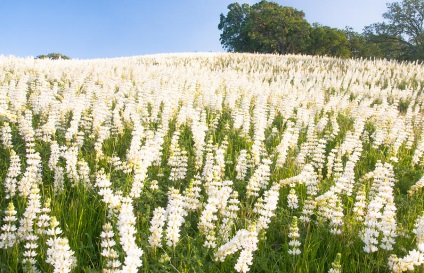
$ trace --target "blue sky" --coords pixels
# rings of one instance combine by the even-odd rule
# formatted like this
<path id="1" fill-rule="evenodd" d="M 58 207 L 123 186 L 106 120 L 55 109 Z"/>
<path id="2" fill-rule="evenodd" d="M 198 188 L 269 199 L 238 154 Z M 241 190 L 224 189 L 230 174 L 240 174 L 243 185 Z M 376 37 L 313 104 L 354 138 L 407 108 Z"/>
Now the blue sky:
<path id="1" fill-rule="evenodd" d="M 11 0 L 2 2 L 0 8 L 0 54 L 24 57 L 57 52 L 79 59 L 118 57 L 162 53 L 200 51 L 198 52 L 223 51 L 219 41 L 220 32 L 217 27 L 220 13 L 227 14 L 227 6 L 236 1 L 213 0 L 83 0 Z M 381 15 L 387 10 L 386 3 L 390 0 L 289 0 L 277 1 L 280 5 L 293 7 L 304 11 L 307 19 L 310 23 L 317 22 L 323 25 L 340 28 L 350 26 L 360 33 L 364 26 L 383 20 Z M 248 1 L 237 2 L 253 4 L 257 1 Z"/>

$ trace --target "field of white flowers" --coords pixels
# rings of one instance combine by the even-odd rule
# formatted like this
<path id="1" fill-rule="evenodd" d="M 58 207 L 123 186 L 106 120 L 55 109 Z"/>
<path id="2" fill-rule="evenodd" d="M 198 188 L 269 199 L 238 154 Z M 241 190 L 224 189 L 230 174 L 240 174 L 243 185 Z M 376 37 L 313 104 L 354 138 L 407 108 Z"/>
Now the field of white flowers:
<path id="1" fill-rule="evenodd" d="M 0 56 L 0 272 L 329 272 L 400 272 L 424 269 L 424 65 L 383 61 L 345 60 L 320 57 L 233 54 L 166 54 L 140 57 L 90 60 L 37 60 Z"/>

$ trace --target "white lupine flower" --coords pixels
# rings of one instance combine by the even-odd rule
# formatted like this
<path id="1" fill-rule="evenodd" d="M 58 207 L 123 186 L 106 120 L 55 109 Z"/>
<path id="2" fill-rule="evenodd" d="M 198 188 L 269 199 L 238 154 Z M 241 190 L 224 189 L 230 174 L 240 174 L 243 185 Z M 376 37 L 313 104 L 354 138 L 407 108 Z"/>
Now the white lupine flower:
<path id="1" fill-rule="evenodd" d="M 212 181 L 213 177 L 214 156 L 213 151 L 214 147 L 213 146 L 213 142 L 211 137 L 208 141 L 205 149 L 206 153 L 205 162 L 203 166 L 202 177 L 202 181 L 203 179 L 206 183 L 210 183 Z"/>
<path id="2" fill-rule="evenodd" d="M 380 235 L 382 235 L 380 247 L 384 249 L 391 250 L 392 246 L 395 242 L 397 224 L 396 223 L 396 208 L 394 204 L 393 189 L 395 182 L 393 168 L 390 164 L 386 163 L 384 165 L 377 161 L 375 170 L 364 177 L 374 179 L 369 192 L 370 201 L 367 208 L 367 212 L 365 216 L 364 226 L 362 233 L 362 239 L 365 244 L 364 249 L 365 252 L 374 252 L 378 250 L 378 242 Z"/>
<path id="3" fill-rule="evenodd" d="M 10 150 L 10 163 L 6 177 L 4 181 L 4 186 L 6 194 L 6 198 L 10 198 L 14 197 L 16 193 L 17 183 L 17 179 L 18 177 L 21 173 L 21 165 L 19 156 L 17 155 L 16 154 L 14 150 Z"/>
<path id="4" fill-rule="evenodd" d="M 78 157 L 78 150 L 76 146 L 71 146 L 73 147 L 69 147 L 63 155 L 66 161 L 66 175 L 69 180 L 73 182 L 73 186 L 74 185 L 79 182 L 79 178 L 77 169 Z"/>
<path id="5" fill-rule="evenodd" d="M 67 130 L 65 134 L 65 138 L 67 142 L 71 142 L 77 134 L 78 130 L 79 123 L 81 118 L 81 110 L 82 112 L 81 106 L 78 106 L 74 108 L 72 112 L 72 119 L 70 123 L 70 127 Z"/>
<path id="6" fill-rule="evenodd" d="M 121 201 L 122 197 L 117 194 L 114 193 L 110 187 L 112 184 L 108 177 L 106 175 L 103 170 L 100 170 L 97 175 L 96 180 L 96 182 L 95 186 L 99 188 L 98 193 L 99 195 L 103 197 L 102 201 L 103 200 L 109 208 L 114 209 L 118 208 L 121 204 Z"/>
<path id="7" fill-rule="evenodd" d="M 293 187 L 290 191 L 289 195 L 287 196 L 288 208 L 293 209 L 297 209 L 298 207 L 298 198 L 297 196 L 294 188 Z"/>
<path id="8" fill-rule="evenodd" d="M 242 230 L 238 230 L 236 234 L 233 238 L 223 245 L 219 247 L 217 251 L 214 255 L 216 260 L 223 262 L 227 256 L 232 254 L 236 252 L 241 249 L 245 240 L 249 233 L 249 231 L 245 229 L 240 229 Z"/>
<path id="9" fill-rule="evenodd" d="M 261 230 L 263 230 L 267 229 L 271 221 L 271 216 L 272 218 L 275 214 L 275 209 L 276 211 L 278 205 L 279 193 L 280 185 L 276 182 L 269 190 L 264 193 L 264 198 L 262 204 L 263 205 L 258 206 L 258 208 L 257 212 L 259 215 L 256 226 L 258 234 Z"/>
<path id="10" fill-rule="evenodd" d="M 337 194 L 345 194 L 350 197 L 352 193 L 355 180 L 355 174 L 354 170 L 355 166 L 355 163 L 351 161 L 348 161 L 341 176 L 337 178 L 335 186 L 335 189 L 334 189 Z"/>
<path id="11" fill-rule="evenodd" d="M 408 192 L 409 195 L 411 195 L 420 189 L 424 187 L 424 176 L 422 176 L 415 184 L 411 186 L 410 190 Z"/>
<path id="12" fill-rule="evenodd" d="M 215 223 L 218 219 L 218 215 L 224 216 L 228 215 L 227 212 L 227 207 L 228 199 L 230 198 L 232 190 L 230 187 L 232 185 L 232 181 L 222 181 L 223 186 L 220 189 L 220 185 L 211 185 L 208 190 L 208 200 L 204 207 L 204 210 L 202 211 L 200 219 L 198 223 L 199 230 L 206 236 L 205 246 L 214 248 L 216 246 L 215 242 L 216 238 L 215 233 Z"/>
<path id="13" fill-rule="evenodd" d="M 331 119 L 332 131 L 331 136 L 332 138 L 336 138 L 338 136 L 340 129 L 339 124 L 338 124 L 336 115 L 333 115 L 335 116 Z"/>
<path id="14" fill-rule="evenodd" d="M 2 143 L 5 149 L 6 148 L 11 149 L 13 148 L 12 139 L 12 131 L 10 127 L 9 123 L 4 123 L 2 127 L 1 128 L 0 135 Z"/>
<path id="15" fill-rule="evenodd" d="M 5 249 L 13 247 L 17 240 L 16 231 L 17 229 L 15 223 L 17 219 L 16 215 L 17 213 L 12 202 L 10 202 L 4 216 L 3 220 L 4 224 L 1 228 L 0 239 L 0 250 L 1 248 Z"/>
<path id="16" fill-rule="evenodd" d="M 193 119 L 193 120 L 191 128 L 192 131 L 195 148 L 195 153 L 196 157 L 195 164 L 196 169 L 198 170 L 202 167 L 203 163 L 203 157 L 204 149 L 206 144 L 205 142 L 206 132 L 208 128 L 206 122 L 206 115 L 205 111 L 201 111 L 200 115 L 197 110 L 198 115 L 196 115 Z"/>
<path id="17" fill-rule="evenodd" d="M 219 236 L 222 240 L 226 242 L 229 238 L 230 232 L 234 224 L 235 219 L 237 219 L 237 212 L 240 210 L 239 206 L 240 202 L 238 199 L 238 192 L 236 191 L 232 191 L 231 196 L 228 200 L 228 204 L 225 208 L 221 214 L 223 214 L 224 218 L 222 219 L 221 224 L 219 230 Z"/>
<path id="18" fill-rule="evenodd" d="M 216 260 L 220 261 L 224 261 L 226 256 L 233 254 L 239 250 L 241 250 L 240 255 L 234 268 L 235 268 L 237 272 L 248 272 L 252 264 L 253 256 L 253 252 L 257 250 L 258 238 L 257 228 L 254 226 L 250 226 L 248 230 L 242 229 L 237 231 L 236 235 L 229 241 L 225 244 L 219 247 L 217 251 L 214 256 Z"/>
<path id="19" fill-rule="evenodd" d="M 90 179 L 90 170 L 89 166 L 87 162 L 83 160 L 81 160 L 77 162 L 77 168 L 78 166 L 77 172 L 78 170 L 78 176 L 81 182 L 88 188 L 92 188 L 92 185 Z"/>
<path id="20" fill-rule="evenodd" d="M 38 246 L 37 240 L 38 238 L 39 237 L 31 233 L 28 233 L 25 237 L 25 242 L 24 246 L 25 250 L 22 255 L 23 255 L 22 263 L 24 267 L 24 271 L 28 272 L 33 271 L 38 272 L 36 265 L 36 259 L 37 254 L 36 250 Z"/>
<path id="21" fill-rule="evenodd" d="M 336 210 L 337 204 L 339 202 L 341 202 L 340 195 L 339 197 L 335 191 L 335 187 L 331 187 L 328 191 L 321 195 L 316 198 L 315 200 L 317 203 L 317 215 L 323 218 L 323 220 L 329 220 L 330 222 L 334 220 L 334 214 Z"/>
<path id="22" fill-rule="evenodd" d="M 226 150 L 228 146 L 228 143 L 227 136 L 225 136 L 224 139 L 218 149 L 215 150 L 215 169 L 218 171 L 216 175 L 220 177 L 220 179 L 223 179 L 224 178 L 226 163 L 225 158 Z"/>
<path id="23" fill-rule="evenodd" d="M 54 185 L 54 190 L 55 194 L 62 192 L 64 189 L 64 180 L 65 172 L 64 168 L 63 168 L 59 166 L 55 166 L 54 171 L 54 182 L 53 187 Z"/>
<path id="24" fill-rule="evenodd" d="M 380 231 L 383 236 L 380 246 L 382 249 L 389 250 L 393 250 L 393 249 L 392 245 L 395 244 L 395 239 L 397 236 L 396 231 L 397 227 L 396 218 L 396 210 L 397 210 L 394 203 L 393 202 L 389 202 L 385 204 L 383 212 L 381 218 L 381 222 L 379 228 Z"/>
<path id="25" fill-rule="evenodd" d="M 332 227 L 330 231 L 333 234 L 338 235 L 342 233 L 341 226 L 342 228 L 343 222 L 343 218 L 344 216 L 343 209 L 340 202 L 337 202 L 336 207 L 332 212 L 332 216 L 330 220 L 330 226 Z"/>
<path id="26" fill-rule="evenodd" d="M 124 132 L 124 125 L 123 125 L 120 113 L 120 109 L 121 108 L 117 107 L 113 110 L 113 125 L 112 129 L 117 132 L 120 136 L 122 136 Z"/>
<path id="27" fill-rule="evenodd" d="M 242 125 L 242 132 L 244 136 L 248 136 L 251 126 L 251 119 L 250 110 L 251 98 L 247 96 L 243 98 L 242 105 L 242 120 L 243 118 Z"/>
<path id="28" fill-rule="evenodd" d="M 171 188 L 168 198 L 168 204 L 166 210 L 167 219 L 166 236 L 166 244 L 171 247 L 175 247 L 179 240 L 180 236 L 180 228 L 185 221 L 184 217 L 187 215 L 186 207 L 183 196 L 179 192 L 179 191 Z"/>
<path id="29" fill-rule="evenodd" d="M 290 255 L 298 255 L 301 253 L 300 246 L 301 244 L 299 240 L 297 239 L 300 237 L 298 225 L 296 216 L 293 216 L 292 222 L 289 229 L 289 233 L 288 236 L 290 240 L 288 244 L 289 245 L 289 249 L 288 252 Z"/>
<path id="30" fill-rule="evenodd" d="M 278 150 L 276 165 L 278 167 L 283 167 L 286 161 L 288 153 L 290 148 L 292 148 L 296 147 L 299 135 L 299 131 L 294 126 L 293 122 L 289 121 L 287 123 L 287 128 L 282 137 L 282 139 L 280 143 L 277 147 L 277 152 Z"/>
<path id="31" fill-rule="evenodd" d="M 68 241 L 66 238 L 55 237 L 53 238 L 49 238 L 46 243 L 50 247 L 47 249 L 46 256 L 47 254 L 46 263 L 52 264 L 54 273 L 70 272 L 76 265 L 76 260 L 74 256 L 74 252 L 70 249 Z"/>
<path id="32" fill-rule="evenodd" d="M 367 205 L 366 200 L 366 196 L 365 187 L 362 187 L 357 193 L 353 210 L 354 216 L 355 214 L 355 219 L 362 222 L 364 220 L 365 210 L 365 209 Z"/>
<path id="33" fill-rule="evenodd" d="M 49 160 L 48 165 L 50 169 L 50 170 L 54 170 L 57 165 L 58 162 L 60 157 L 62 156 L 62 152 L 61 152 L 59 144 L 55 141 L 52 141 L 50 144 L 50 149 L 51 151 Z"/>
<path id="34" fill-rule="evenodd" d="M 307 223 L 311 221 L 311 218 L 309 218 L 313 215 L 315 207 L 316 207 L 316 201 L 311 198 L 313 197 L 309 196 L 308 196 L 304 203 L 304 205 L 302 211 L 302 216 L 299 217 L 299 220 Z"/>
<path id="35" fill-rule="evenodd" d="M 262 164 L 260 164 L 253 174 L 249 180 L 247 187 L 246 185 L 247 191 L 247 196 L 259 196 L 259 193 L 260 189 L 264 189 L 268 187 L 268 185 L 271 173 L 270 172 L 270 167 L 271 161 L 268 159 L 263 158 L 265 159 L 262 159 Z"/>
<path id="36" fill-rule="evenodd" d="M 416 240 L 418 245 L 423 244 L 424 242 L 424 214 L 423 212 L 422 216 L 417 219 L 414 225 L 413 233 L 416 235 Z M 422 250 L 420 251 L 424 253 L 424 250 Z"/>
<path id="37" fill-rule="evenodd" d="M 126 155 L 127 161 L 128 166 L 132 168 L 135 163 L 139 161 L 139 152 L 141 148 L 141 141 L 143 137 L 144 133 L 144 128 L 139 124 L 135 124 L 132 133 L 132 137 L 129 150 L 128 151 Z"/>
<path id="38" fill-rule="evenodd" d="M 24 173 L 22 178 L 18 181 L 18 187 L 19 195 L 23 197 L 29 196 L 32 186 L 41 183 L 41 178 L 40 169 L 41 159 L 38 153 L 30 153 L 32 154 L 27 154 L 27 167 L 25 173 Z"/>
<path id="39" fill-rule="evenodd" d="M 59 222 L 57 220 L 55 216 L 52 216 L 50 220 L 50 227 L 46 232 L 46 234 L 51 236 L 54 237 L 55 237 L 61 234 L 62 232 L 62 231 L 59 226 Z"/>
<path id="40" fill-rule="evenodd" d="M 408 123 L 406 126 L 406 132 L 408 137 L 406 141 L 406 146 L 405 144 L 406 149 L 410 150 L 412 147 L 415 140 L 415 136 L 413 131 L 413 127 L 412 124 Z"/>
<path id="41" fill-rule="evenodd" d="M 319 174 L 322 174 L 322 169 L 323 169 L 326 157 L 325 152 L 327 141 L 328 140 L 323 139 L 319 139 L 317 145 L 316 143 L 316 147 L 313 149 L 312 164 L 318 171 Z"/>
<path id="42" fill-rule="evenodd" d="M 338 148 L 333 148 L 327 157 L 327 163 L 326 165 L 327 173 L 326 177 L 329 178 L 332 176 L 333 167 L 335 159 L 336 156 L 338 152 Z"/>
<path id="43" fill-rule="evenodd" d="M 367 213 L 365 216 L 365 220 L 364 222 L 365 228 L 362 234 L 362 239 L 365 244 L 364 251 L 368 253 L 378 251 L 377 244 L 378 246 L 379 229 L 378 231 L 379 223 L 379 219 L 381 219 L 382 215 L 380 211 L 383 207 L 383 199 L 379 197 L 375 197 L 369 204 Z"/>
<path id="44" fill-rule="evenodd" d="M 150 184 L 149 188 L 153 191 L 157 190 L 159 189 L 158 182 L 157 180 L 152 180 L 150 183 Z"/>
<path id="45" fill-rule="evenodd" d="M 390 269 L 394 272 L 398 273 L 399 272 L 404 272 L 410 270 L 414 270 L 416 265 L 417 266 L 421 266 L 424 262 L 424 253 L 421 252 L 416 250 L 411 250 L 413 251 L 409 251 L 408 255 L 402 258 L 398 258 L 396 255 L 392 254 L 389 258 L 388 264 Z"/>
<path id="46" fill-rule="evenodd" d="M 144 187 L 144 183 L 143 183 L 145 179 L 147 171 L 147 165 L 143 164 L 148 162 L 144 161 L 140 164 L 134 165 L 134 177 L 130 194 L 130 197 L 135 198 L 139 198 Z"/>
<path id="47" fill-rule="evenodd" d="M 189 186 L 184 190 L 183 195 L 184 196 L 187 207 L 186 206 L 187 211 L 194 211 L 199 208 L 200 208 L 200 202 L 197 190 L 199 190 L 197 188 L 195 189 L 194 185 L 194 181 L 193 178 L 190 182 Z"/>
<path id="48" fill-rule="evenodd" d="M 50 199 L 48 199 L 44 204 L 43 208 L 40 211 L 41 214 L 38 216 L 38 220 L 36 224 L 38 228 L 37 227 L 36 233 L 41 235 L 46 234 L 47 234 L 47 229 L 50 225 L 50 220 L 51 218 L 49 214 L 51 212 L 50 205 Z"/>
<path id="49" fill-rule="evenodd" d="M 307 138 L 306 142 L 302 143 L 300 148 L 300 152 L 298 154 L 296 158 L 296 163 L 300 166 L 304 165 L 304 164 L 308 158 L 309 160 L 312 154 L 314 156 L 316 147 L 318 147 L 318 141 L 317 134 L 315 129 L 315 125 L 313 117 L 310 117 L 308 123 Z M 321 152 L 316 153 L 321 155 Z"/>
<path id="50" fill-rule="evenodd" d="M 236 179 L 239 180 L 245 180 L 247 172 L 249 165 L 248 166 L 247 150 L 241 150 L 237 160 L 237 164 L 235 169 L 237 173 Z"/>
<path id="51" fill-rule="evenodd" d="M 317 195 L 318 190 L 317 186 L 319 181 L 317 173 L 313 169 L 312 165 L 308 164 L 306 164 L 301 174 L 301 181 L 299 182 L 303 183 L 302 182 L 306 184 L 307 192 L 308 195 L 315 196 Z"/>
<path id="52" fill-rule="evenodd" d="M 154 210 L 149 230 L 151 233 L 148 240 L 150 245 L 154 247 L 161 247 L 162 245 L 162 241 L 161 243 L 162 238 L 163 228 L 165 224 L 166 218 L 166 213 L 164 209 L 160 207 Z"/>
<path id="53" fill-rule="evenodd" d="M 342 156 L 340 150 L 339 151 L 337 154 L 337 158 L 336 156 L 335 161 L 333 167 L 333 176 L 335 180 L 341 177 L 343 169 L 342 158 Z"/>
<path id="54" fill-rule="evenodd" d="M 175 181 L 185 179 L 186 174 L 187 170 L 187 163 L 188 159 L 187 152 L 183 149 L 180 148 L 178 143 L 179 139 L 180 132 L 176 131 L 172 139 L 170 149 L 170 157 L 168 160 L 168 164 L 171 168 L 170 177 L 168 178 L 172 181 Z"/>
<path id="55" fill-rule="evenodd" d="M 119 258 L 119 254 L 118 253 L 113 247 L 117 244 L 116 243 L 114 239 L 114 235 L 115 235 L 113 231 L 112 226 L 110 223 L 105 223 L 107 224 L 103 225 L 103 230 L 100 236 L 102 239 L 101 245 L 102 249 L 101 256 L 105 257 L 106 261 L 106 269 L 103 270 L 107 270 L 109 272 L 113 272 L 117 270 L 121 265 L 121 263 L 118 258 Z"/>
<path id="56" fill-rule="evenodd" d="M 117 226 L 120 237 L 120 243 L 126 255 L 123 262 L 122 272 L 137 272 L 142 265 L 141 257 L 143 253 L 142 249 L 137 246 L 135 237 L 136 231 L 135 227 L 136 221 L 133 211 L 132 199 L 127 197 L 123 197 L 120 209 L 118 216 Z"/>
<path id="57" fill-rule="evenodd" d="M 215 223 L 218 219 L 217 212 L 218 214 L 218 207 L 217 207 L 219 199 L 215 196 L 209 196 L 208 201 L 203 210 L 198 224 L 199 230 L 204 234 L 208 235 L 212 234 L 215 228 L 214 222 Z"/>
<path id="58" fill-rule="evenodd" d="M 20 241 L 25 240 L 34 233 L 34 222 L 36 219 L 38 214 L 41 212 L 40 191 L 37 185 L 33 185 L 31 189 L 31 193 L 29 194 L 25 210 L 22 217 L 19 222 L 18 237 Z"/>
<path id="59" fill-rule="evenodd" d="M 234 267 L 237 272 L 242 272 L 244 273 L 249 271 L 252 264 L 253 256 L 252 251 L 247 250 L 243 249 L 241 252 L 236 264 L 235 267 Z"/>
<path id="60" fill-rule="evenodd" d="M 418 143 L 418 144 L 414 152 L 412 160 L 412 165 L 415 165 L 421 162 L 422 157 L 424 152 L 424 138 L 422 138 Z"/>
<path id="61" fill-rule="evenodd" d="M 330 273 L 340 273 L 342 272 L 341 267 L 340 260 L 341 262 L 341 254 L 339 253 L 337 253 L 337 255 L 333 263 L 332 264 L 332 268 L 327 272 Z"/>

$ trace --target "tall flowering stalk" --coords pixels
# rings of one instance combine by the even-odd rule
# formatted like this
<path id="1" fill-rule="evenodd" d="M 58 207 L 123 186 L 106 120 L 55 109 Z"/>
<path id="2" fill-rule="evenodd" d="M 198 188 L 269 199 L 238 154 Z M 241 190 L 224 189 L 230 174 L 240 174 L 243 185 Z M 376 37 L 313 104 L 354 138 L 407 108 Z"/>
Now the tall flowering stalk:
<path id="1" fill-rule="evenodd" d="M 212 185 L 208 190 L 208 200 L 202 212 L 198 225 L 200 232 L 205 235 L 206 239 L 204 245 L 208 248 L 216 248 L 216 243 L 215 224 L 218 220 L 218 215 L 225 215 L 228 201 L 231 195 L 232 189 L 228 186 L 219 187 Z"/>
<path id="2" fill-rule="evenodd" d="M 16 192 L 17 184 L 19 175 L 21 174 L 21 164 L 19 156 L 18 156 L 14 150 L 11 150 L 10 155 L 10 163 L 6 177 L 4 181 L 5 192 L 6 194 L 6 198 L 11 198 L 15 196 Z"/>
<path id="3" fill-rule="evenodd" d="M 184 217 L 187 215 L 186 206 L 184 201 L 184 197 L 180 194 L 178 190 L 172 188 L 169 193 L 168 200 L 168 204 L 166 210 L 167 219 L 166 236 L 166 244 L 171 247 L 175 247 L 178 242 L 180 238 L 180 230 L 181 226 L 185 221 Z"/>
<path id="4" fill-rule="evenodd" d="M 341 253 L 337 253 L 336 257 L 334 261 L 333 263 L 332 261 L 332 268 L 327 272 L 330 273 L 340 273 L 342 272 L 341 267 Z"/>
<path id="5" fill-rule="evenodd" d="M 244 181 L 246 177 L 248 169 L 249 169 L 248 159 L 248 155 L 247 150 L 241 150 L 237 160 L 237 164 L 235 169 L 237 173 L 236 179 Z"/>
<path id="6" fill-rule="evenodd" d="M 364 217 L 364 227 L 361 235 L 362 239 L 365 244 L 364 251 L 368 253 L 378 251 L 378 242 L 380 234 L 383 235 L 381 241 L 380 247 L 387 250 L 391 250 L 397 236 L 396 231 L 397 226 L 396 219 L 396 207 L 394 203 L 393 188 L 395 181 L 393 170 L 393 167 L 387 163 L 383 164 L 377 161 L 375 170 L 370 175 L 374 180 L 369 193 L 371 199 L 367 207 L 367 212 Z"/>
<path id="7" fill-rule="evenodd" d="M 47 234 L 51 236 L 47 241 L 48 248 L 46 252 L 46 263 L 51 264 L 53 268 L 53 273 L 70 272 L 76 267 L 76 259 L 74 256 L 75 252 L 70 249 L 68 239 L 63 237 L 59 237 L 62 231 L 58 227 L 59 224 L 55 217 L 52 217 L 50 229 L 48 230 Z"/>
<path id="8" fill-rule="evenodd" d="M 249 180 L 247 187 L 246 185 L 247 191 L 247 196 L 259 196 L 259 191 L 268 187 L 268 185 L 270 178 L 271 173 L 270 172 L 270 168 L 271 160 L 263 158 L 261 163 L 255 171 Z"/>
<path id="9" fill-rule="evenodd" d="M 300 237 L 298 225 L 297 218 L 296 216 L 293 216 L 291 226 L 290 224 L 289 232 L 288 236 L 290 240 L 288 244 L 289 246 L 288 254 L 295 256 L 300 254 L 301 253 L 300 246 L 301 244 L 299 240 L 297 239 Z"/>
<path id="10" fill-rule="evenodd" d="M 133 210 L 132 199 L 128 197 L 124 197 L 121 204 L 120 211 L 118 217 L 117 226 L 120 237 L 120 243 L 126 255 L 123 262 L 122 272 L 137 272 L 142 265 L 141 256 L 144 254 L 141 248 L 137 246 L 135 234 L 137 232 L 135 227 L 136 219 L 134 215 Z"/>
<path id="11" fill-rule="evenodd" d="M 163 208 L 159 207 L 154 210 L 152 219 L 151 220 L 149 231 L 151 232 L 151 234 L 148 239 L 150 246 L 155 247 L 161 247 L 162 245 L 163 228 L 165 224 L 166 218 L 166 212 Z"/>
<path id="12" fill-rule="evenodd" d="M 261 206 L 259 206 L 257 210 L 257 214 L 259 215 L 256 226 L 258 234 L 261 230 L 266 230 L 269 226 L 272 217 L 275 216 L 275 210 L 277 209 L 279 198 L 279 194 L 280 186 L 278 183 L 274 183 L 272 187 L 267 191 L 264 193 L 264 197 Z"/>
<path id="13" fill-rule="evenodd" d="M 2 143 L 2 145 L 6 148 L 11 149 L 13 148 L 12 139 L 12 131 L 10 126 L 8 122 L 4 123 L 2 127 L 1 126 L 0 136 Z"/>
<path id="14" fill-rule="evenodd" d="M 115 272 L 119 272 L 118 271 L 121 266 L 121 263 L 118 258 L 119 258 L 119 254 L 118 253 L 115 249 L 116 242 L 114 239 L 115 232 L 114 234 L 112 226 L 110 223 L 105 223 L 107 224 L 103 225 L 103 230 L 100 236 L 102 239 L 101 245 L 102 249 L 101 255 L 105 258 L 106 262 L 104 267 L 103 270 L 109 273 Z"/>
<path id="15" fill-rule="evenodd" d="M 16 232 L 17 228 L 15 223 L 17 219 L 16 215 L 17 213 L 12 202 L 10 202 L 4 216 L 3 220 L 4 224 L 1 228 L 0 239 L 0 250 L 1 248 L 5 249 L 13 247 L 17 240 Z"/>
<path id="16" fill-rule="evenodd" d="M 257 250 L 258 236 L 257 230 L 254 225 L 250 226 L 248 230 L 244 229 L 239 230 L 233 238 L 225 244 L 219 247 L 217 251 L 214 255 L 216 260 L 223 262 L 227 256 L 235 253 L 241 249 L 241 253 L 234 268 L 238 272 L 248 272 L 253 262 L 253 252 Z"/>
<path id="17" fill-rule="evenodd" d="M 187 170 L 187 159 L 188 161 L 187 153 L 185 150 L 181 149 L 178 142 L 179 140 L 180 132 L 176 130 L 173 137 L 171 142 L 170 153 L 170 157 L 168 161 L 168 166 L 170 166 L 171 167 L 170 180 L 173 181 L 181 180 L 185 178 Z"/>

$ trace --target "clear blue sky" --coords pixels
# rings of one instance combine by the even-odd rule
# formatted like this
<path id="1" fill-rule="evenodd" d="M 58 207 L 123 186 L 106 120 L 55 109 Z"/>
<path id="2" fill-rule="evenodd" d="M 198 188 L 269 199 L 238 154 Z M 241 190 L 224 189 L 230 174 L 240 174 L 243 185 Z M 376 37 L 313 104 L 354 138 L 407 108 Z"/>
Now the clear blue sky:
<path id="1" fill-rule="evenodd" d="M 220 32 L 217 27 L 220 13 L 227 14 L 227 6 L 234 1 L 215 0 L 69 0 L 9 0 L 0 2 L 0 54 L 24 57 L 57 52 L 79 59 L 131 56 L 159 53 L 223 51 L 219 41 Z M 340 28 L 350 26 L 360 33 L 364 26 L 383 20 L 381 15 L 387 10 L 386 5 L 391 0 L 287 0 L 276 2 L 284 6 L 290 6 L 305 12 L 306 18 L 310 23 L 317 22 L 323 25 Z M 259 1 L 246 0 L 237 2 L 253 4 Z"/>

